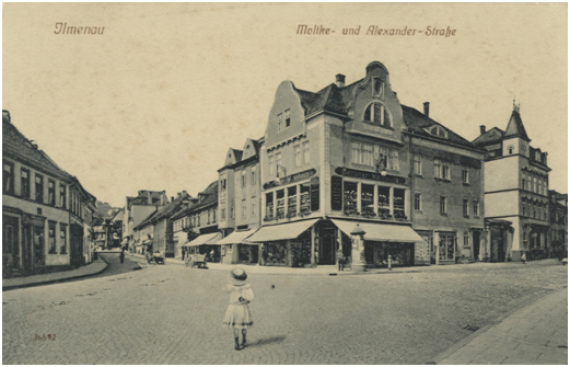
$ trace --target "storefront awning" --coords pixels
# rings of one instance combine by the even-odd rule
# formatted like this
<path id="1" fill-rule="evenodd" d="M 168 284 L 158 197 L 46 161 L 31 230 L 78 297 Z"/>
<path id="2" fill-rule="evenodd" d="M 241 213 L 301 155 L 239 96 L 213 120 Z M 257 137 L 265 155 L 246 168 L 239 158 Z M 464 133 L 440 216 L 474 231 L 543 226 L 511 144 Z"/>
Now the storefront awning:
<path id="1" fill-rule="evenodd" d="M 246 240 L 249 242 L 262 242 L 283 240 L 294 239 L 298 237 L 306 230 L 316 223 L 320 219 L 312 219 L 314 220 L 309 220 L 263 227 Z"/>
<path id="2" fill-rule="evenodd" d="M 191 247 L 198 246 L 206 244 L 212 244 L 221 239 L 222 235 L 218 232 L 213 232 L 215 233 L 204 234 L 199 236 L 195 239 L 191 241 L 184 244 L 183 246 L 186 247 Z"/>
<path id="3" fill-rule="evenodd" d="M 343 232 L 349 236 L 358 223 L 360 228 L 365 231 L 364 240 L 374 241 L 395 242 L 420 242 L 424 240 L 410 227 L 406 225 L 397 225 L 378 223 L 360 222 L 332 219 L 332 222 Z"/>
<path id="4" fill-rule="evenodd" d="M 245 231 L 235 231 L 233 232 L 228 236 L 218 241 L 216 244 L 223 245 L 244 243 L 246 238 L 247 238 L 253 234 L 255 232 L 252 230 L 247 230 Z"/>

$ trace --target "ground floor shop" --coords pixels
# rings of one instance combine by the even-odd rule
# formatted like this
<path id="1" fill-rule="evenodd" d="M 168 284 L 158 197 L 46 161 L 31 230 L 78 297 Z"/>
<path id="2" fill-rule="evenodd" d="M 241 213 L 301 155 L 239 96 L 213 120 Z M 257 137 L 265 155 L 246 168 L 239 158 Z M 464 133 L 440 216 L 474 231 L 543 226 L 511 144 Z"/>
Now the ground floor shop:
<path id="1" fill-rule="evenodd" d="M 205 234 L 200 235 L 191 241 L 189 241 L 182 246 L 183 252 L 183 257 L 185 260 L 189 257 L 198 255 L 202 255 L 203 259 L 208 262 L 218 263 L 221 262 L 222 256 L 222 252 L 221 245 L 217 244 L 217 243 L 222 237 L 221 233 L 217 232 Z"/>

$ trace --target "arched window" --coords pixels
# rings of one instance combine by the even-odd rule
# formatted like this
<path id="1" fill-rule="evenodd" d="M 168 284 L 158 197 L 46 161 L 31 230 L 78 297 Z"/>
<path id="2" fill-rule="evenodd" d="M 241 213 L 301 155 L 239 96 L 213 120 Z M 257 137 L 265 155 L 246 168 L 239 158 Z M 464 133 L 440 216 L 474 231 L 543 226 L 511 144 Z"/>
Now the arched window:
<path id="1" fill-rule="evenodd" d="M 431 127 L 429 131 L 431 135 L 446 139 L 448 138 L 447 132 L 441 126 L 437 125 L 436 125 L 432 127 Z"/>
<path id="2" fill-rule="evenodd" d="M 384 105 L 376 102 L 369 105 L 366 109 L 364 115 L 364 120 L 372 123 L 380 125 L 386 127 L 392 127 L 392 123 L 389 115 Z"/>

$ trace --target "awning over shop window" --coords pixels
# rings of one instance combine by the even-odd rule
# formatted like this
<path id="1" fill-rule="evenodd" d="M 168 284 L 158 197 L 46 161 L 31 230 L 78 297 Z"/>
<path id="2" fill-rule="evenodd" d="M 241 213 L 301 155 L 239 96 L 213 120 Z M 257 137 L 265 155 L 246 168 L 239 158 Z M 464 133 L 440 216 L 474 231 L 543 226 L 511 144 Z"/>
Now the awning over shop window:
<path id="1" fill-rule="evenodd" d="M 217 241 L 222 237 L 221 233 L 217 232 L 213 233 L 205 234 L 199 236 L 195 239 L 191 241 L 184 244 L 183 246 L 186 247 L 191 247 L 198 246 L 206 244 L 213 244 Z"/>
<path id="2" fill-rule="evenodd" d="M 263 227 L 250 237 L 247 240 L 247 242 L 262 242 L 283 240 L 294 239 L 298 237 L 306 230 L 316 223 L 320 219 L 312 219 L 314 220 L 309 220 Z"/>
<path id="3" fill-rule="evenodd" d="M 365 231 L 364 240 L 374 241 L 395 242 L 420 242 L 424 240 L 409 226 L 405 225 L 395 225 L 379 223 L 360 222 L 332 219 L 332 222 L 343 232 L 349 236 L 358 223 L 360 228 Z"/>
<path id="4" fill-rule="evenodd" d="M 254 233 L 254 231 L 252 230 L 246 230 L 244 231 L 235 231 L 226 237 L 218 241 L 216 244 L 223 245 L 244 243 L 246 239 Z"/>

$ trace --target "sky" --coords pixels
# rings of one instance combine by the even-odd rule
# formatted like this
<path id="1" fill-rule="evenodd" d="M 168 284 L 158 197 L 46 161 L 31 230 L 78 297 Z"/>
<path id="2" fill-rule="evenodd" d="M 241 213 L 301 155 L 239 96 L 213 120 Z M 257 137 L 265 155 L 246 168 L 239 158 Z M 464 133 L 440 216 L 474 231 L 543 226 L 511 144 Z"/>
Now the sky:
<path id="1" fill-rule="evenodd" d="M 216 179 L 228 148 L 242 149 L 246 139 L 263 137 L 277 87 L 284 80 L 290 80 L 299 88 L 315 92 L 334 82 L 336 73 L 345 74 L 347 85 L 363 77 L 367 65 L 376 59 L 386 66 L 400 103 L 422 110 L 423 102 L 430 101 L 430 117 L 469 140 L 477 138 L 480 125 L 505 129 L 511 114 L 514 97 L 521 106 L 521 115 L 532 145 L 549 152 L 550 188 L 567 193 L 568 139 L 567 4 L 425 4 L 259 4 L 245 3 L 217 4 L 51 3 L 29 4 L 3 3 L 2 104 L 11 114 L 13 124 L 67 171 L 79 178 L 85 188 L 101 201 L 124 207 L 126 196 L 135 196 L 140 189 L 166 190 L 169 197 L 185 190 L 194 196 Z M 57 22 L 78 27 L 105 27 L 101 35 L 55 34 Z M 408 36 L 366 35 L 370 25 L 385 29 L 414 29 L 423 31 Z M 299 24 L 331 28 L 328 35 L 296 35 Z M 427 27 L 456 30 L 455 36 L 427 36 Z M 343 35 L 342 30 L 350 28 L 359 29 L 359 35 Z"/>

